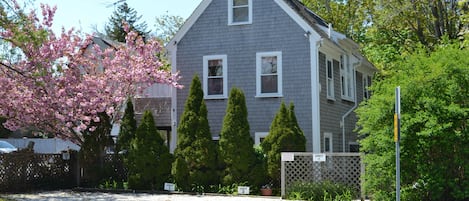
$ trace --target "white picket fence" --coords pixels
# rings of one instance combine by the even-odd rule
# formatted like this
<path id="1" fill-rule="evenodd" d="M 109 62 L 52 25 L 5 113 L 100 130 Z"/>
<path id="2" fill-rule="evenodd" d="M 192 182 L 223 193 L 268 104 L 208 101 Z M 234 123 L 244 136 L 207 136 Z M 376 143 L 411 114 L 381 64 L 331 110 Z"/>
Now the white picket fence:
<path id="1" fill-rule="evenodd" d="M 42 139 L 30 138 L 25 138 L 17 139 L 9 138 L 7 139 L 0 139 L 8 142 L 13 145 L 19 149 L 21 149 L 26 148 L 31 141 L 34 142 L 34 151 L 35 153 L 46 154 L 52 154 L 61 153 L 62 151 L 70 149 L 75 150 L 80 150 L 80 146 L 79 146 L 75 144 L 70 141 L 66 141 L 61 139 L 55 138 Z"/>

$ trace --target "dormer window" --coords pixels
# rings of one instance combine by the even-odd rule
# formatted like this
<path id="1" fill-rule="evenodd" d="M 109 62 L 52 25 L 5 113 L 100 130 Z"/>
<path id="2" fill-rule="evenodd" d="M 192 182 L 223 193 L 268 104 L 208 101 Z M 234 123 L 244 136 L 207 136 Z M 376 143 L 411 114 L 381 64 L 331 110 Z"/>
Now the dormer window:
<path id="1" fill-rule="evenodd" d="M 252 0 L 228 0 L 228 24 L 230 25 L 234 25 L 251 24 L 252 22 Z"/>

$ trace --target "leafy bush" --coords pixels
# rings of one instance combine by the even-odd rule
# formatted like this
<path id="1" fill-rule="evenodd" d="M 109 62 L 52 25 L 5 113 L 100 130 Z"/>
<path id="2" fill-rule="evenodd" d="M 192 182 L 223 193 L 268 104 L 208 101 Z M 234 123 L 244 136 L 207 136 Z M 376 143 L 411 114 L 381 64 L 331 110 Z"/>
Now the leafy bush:
<path id="1" fill-rule="evenodd" d="M 136 133 L 136 137 L 132 142 L 129 152 L 129 174 L 128 183 L 130 189 L 158 190 L 163 189 L 163 184 L 169 180 L 171 170 L 172 156 L 169 152 L 169 150 L 156 128 L 153 116 L 150 111 L 145 111 L 141 124 L 138 127 Z"/>
<path id="2" fill-rule="evenodd" d="M 224 171 L 222 173 L 222 184 L 227 185 L 238 183 L 247 182 L 251 185 L 260 185 L 263 179 L 259 173 L 262 169 L 262 164 L 258 164 L 256 158 L 256 154 L 253 146 L 254 144 L 253 140 L 250 134 L 247 109 L 244 94 L 240 88 L 232 88 L 229 97 L 225 116 L 223 120 L 223 125 L 221 130 L 219 143 L 220 157 L 221 158 Z"/>
<path id="3" fill-rule="evenodd" d="M 263 149 L 267 155 L 267 171 L 268 175 L 273 182 L 274 186 L 279 186 L 280 182 L 280 168 L 281 152 L 304 152 L 306 148 L 306 140 L 302 131 L 297 122 L 296 116 L 294 112 L 294 106 L 292 102 L 288 109 L 283 101 L 280 106 L 279 110 L 273 120 L 271 125 L 269 134 L 261 144 Z"/>
<path id="4" fill-rule="evenodd" d="M 287 199 L 291 200 L 295 200 L 328 201 L 346 201 L 351 200 L 357 195 L 354 195 L 352 188 L 342 184 L 337 184 L 327 181 L 320 183 L 301 183 L 303 182 L 296 183 L 287 189 Z"/>
<path id="5" fill-rule="evenodd" d="M 210 185 L 214 185 L 219 183 L 217 155 L 217 150 L 213 142 L 207 117 L 207 110 L 203 96 L 203 92 L 200 81 L 196 74 L 192 81 L 184 111 L 181 117 L 180 123 L 177 130 L 178 134 L 177 145 L 175 152 L 175 161 L 172 167 L 172 174 L 178 187 L 185 191 L 192 191 L 194 186 L 198 187 L 195 189 L 207 189 Z"/>

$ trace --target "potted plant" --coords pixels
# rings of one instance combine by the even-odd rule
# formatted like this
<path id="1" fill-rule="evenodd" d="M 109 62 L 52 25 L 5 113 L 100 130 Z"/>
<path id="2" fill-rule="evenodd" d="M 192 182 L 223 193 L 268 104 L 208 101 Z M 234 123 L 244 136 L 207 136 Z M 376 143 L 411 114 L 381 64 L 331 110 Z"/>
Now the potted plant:
<path id="1" fill-rule="evenodd" d="M 260 190 L 261 191 L 261 195 L 264 196 L 271 196 L 272 194 L 272 188 L 271 184 L 265 184 L 267 185 L 263 185 Z"/>

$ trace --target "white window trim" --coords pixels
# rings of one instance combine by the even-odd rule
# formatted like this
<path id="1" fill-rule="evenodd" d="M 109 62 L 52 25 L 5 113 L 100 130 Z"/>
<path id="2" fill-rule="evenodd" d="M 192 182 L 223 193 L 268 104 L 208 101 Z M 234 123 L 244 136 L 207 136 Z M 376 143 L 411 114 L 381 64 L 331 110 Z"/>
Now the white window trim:
<path id="1" fill-rule="evenodd" d="M 239 25 L 252 24 L 252 4 L 252 0 L 248 0 L 248 21 L 244 22 L 233 22 L 233 0 L 228 0 L 228 25 Z"/>
<path id="2" fill-rule="evenodd" d="M 274 51 L 276 52 L 266 52 L 256 53 L 256 97 L 259 98 L 277 97 L 281 97 L 283 96 L 282 91 L 283 86 L 282 75 L 282 52 L 278 51 Z M 268 56 L 276 56 L 277 58 L 277 89 L 278 89 L 277 93 L 261 93 L 262 89 L 261 85 L 262 63 L 262 57 L 266 57 Z"/>
<path id="3" fill-rule="evenodd" d="M 227 66 L 227 55 L 209 55 L 203 57 L 203 82 L 204 98 L 207 99 L 227 99 L 227 91 L 228 87 L 227 86 L 228 82 L 227 81 L 228 78 L 227 73 L 228 75 Z M 223 74 L 223 94 L 219 95 L 208 95 L 208 61 L 211 60 L 215 60 L 220 58 L 223 62 L 223 70 L 222 68 Z"/>
<path id="4" fill-rule="evenodd" d="M 255 132 L 255 145 L 260 145 L 261 142 L 260 141 L 261 138 L 265 138 L 267 137 L 269 133 L 267 132 Z"/>
<path id="5" fill-rule="evenodd" d="M 325 132 L 324 135 L 323 144 L 324 142 L 324 152 L 327 153 L 332 153 L 333 151 L 333 137 L 332 133 L 329 132 Z M 326 152 L 325 148 L 326 148 L 325 142 L 326 144 L 326 138 L 329 138 L 329 144 L 330 150 Z"/>
<path id="6" fill-rule="evenodd" d="M 333 60 L 329 58 L 325 57 L 327 58 L 326 61 L 326 95 L 328 100 L 331 100 L 335 101 L 335 92 L 334 87 L 335 89 L 334 82 L 334 71 Z M 329 78 L 328 70 L 329 66 L 328 67 L 330 61 L 331 66 L 331 70 L 332 76 L 331 76 L 332 78 Z M 332 79 L 332 86 L 331 91 L 332 95 L 329 94 L 329 83 L 330 79 Z"/>
<path id="7" fill-rule="evenodd" d="M 349 64 L 347 55 L 342 55 L 341 57 L 339 67 L 340 65 L 340 72 L 341 80 L 340 78 L 341 86 L 341 97 L 342 99 L 354 102 L 354 93 L 355 89 L 353 84 L 354 80 L 353 77 L 354 71 L 353 67 Z M 349 92 L 348 88 L 349 89 L 351 90 Z"/>

